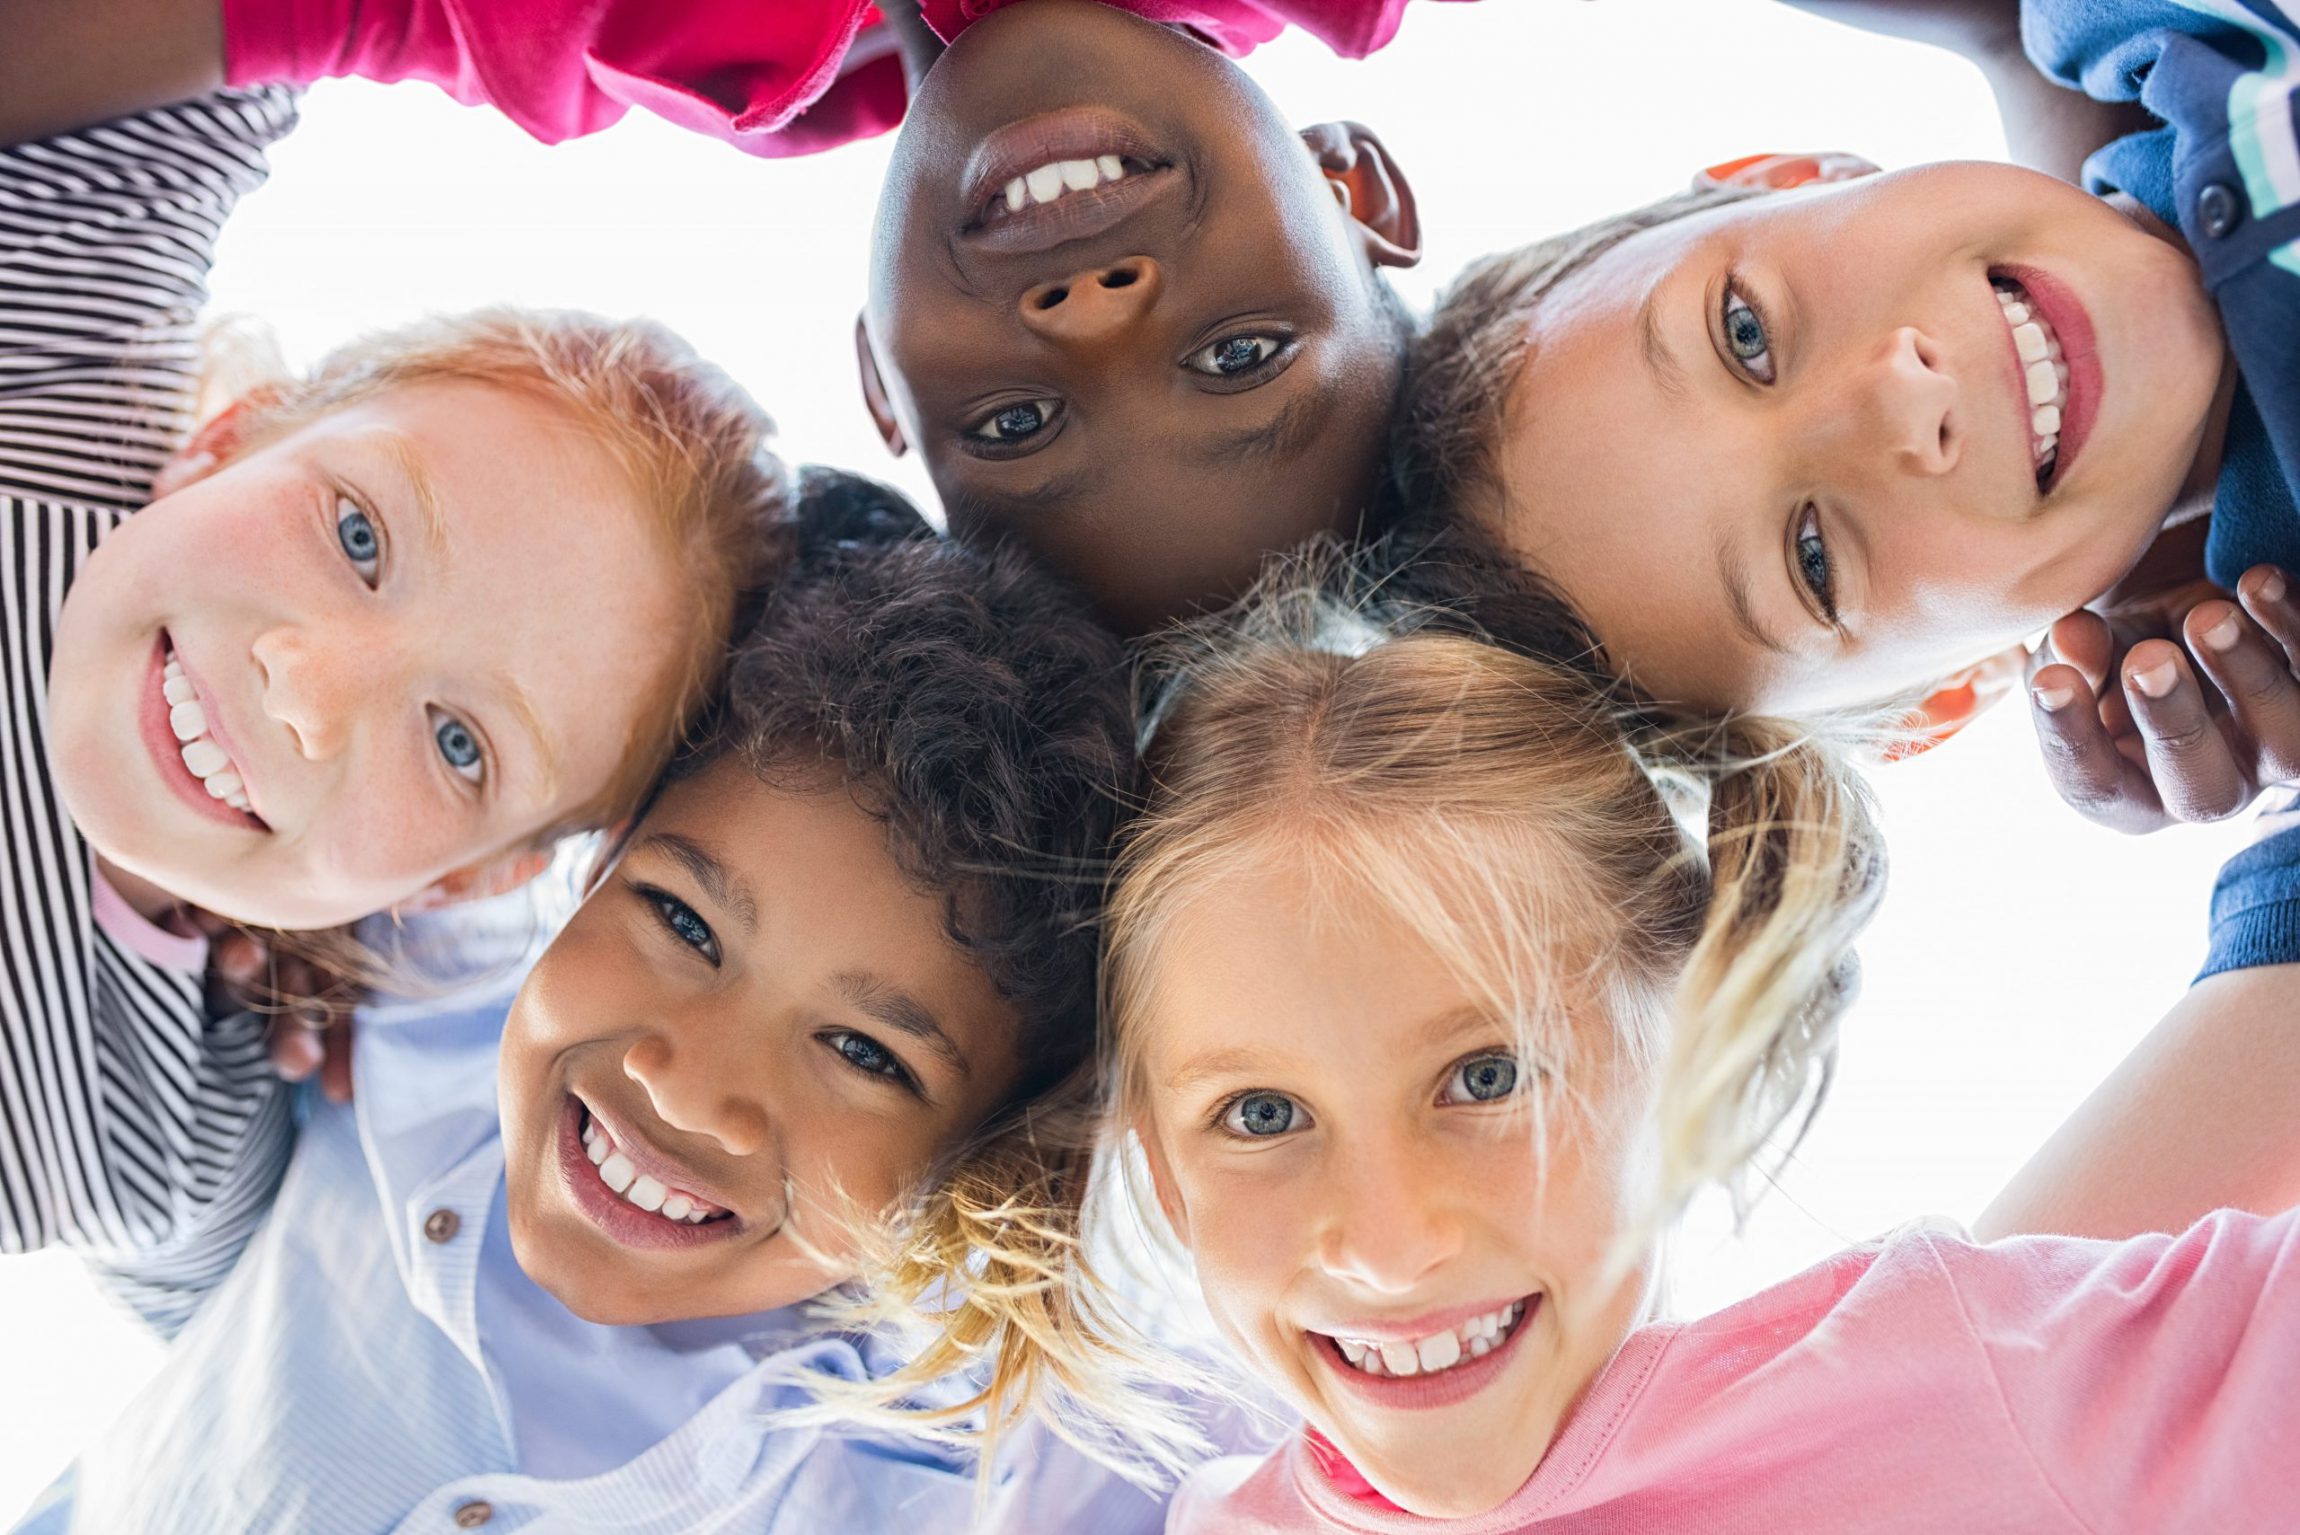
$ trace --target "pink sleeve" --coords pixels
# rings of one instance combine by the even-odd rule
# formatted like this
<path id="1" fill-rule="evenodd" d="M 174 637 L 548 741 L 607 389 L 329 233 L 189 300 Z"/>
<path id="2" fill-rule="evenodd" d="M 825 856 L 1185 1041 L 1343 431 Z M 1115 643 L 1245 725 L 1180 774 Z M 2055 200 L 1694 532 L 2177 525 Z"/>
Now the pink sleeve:
<path id="1" fill-rule="evenodd" d="M 466 105 L 493 105 L 535 138 L 552 144 L 610 127 L 635 104 L 684 127 L 766 157 L 805 153 L 885 131 L 899 122 L 906 101 L 900 65 L 868 0 L 388 0 L 223 0 L 227 78 L 234 83 L 305 83 L 333 77 L 432 82 Z"/>
<path id="2" fill-rule="evenodd" d="M 1936 1243 L 2016 1427 L 2039 1468 L 2079 1518 L 2097 1531 L 2260 1530 L 2282 1527 L 2300 1505 L 2300 1407 L 2294 1396 L 2300 1357 L 2300 1211 L 2268 1219 L 2223 1210 L 2177 1236 L 2155 1235 L 2116 1244 L 2016 1240 L 1985 1248 Z"/>

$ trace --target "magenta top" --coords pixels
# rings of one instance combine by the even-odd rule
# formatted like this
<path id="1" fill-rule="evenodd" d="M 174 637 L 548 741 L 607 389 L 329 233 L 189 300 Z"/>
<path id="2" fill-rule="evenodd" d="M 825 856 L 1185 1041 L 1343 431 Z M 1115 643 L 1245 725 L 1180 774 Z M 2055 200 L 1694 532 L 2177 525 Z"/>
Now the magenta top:
<path id="1" fill-rule="evenodd" d="M 888 131 L 902 118 L 908 96 L 895 39 L 869 0 L 223 0 L 228 82 L 303 84 L 331 77 L 430 81 L 467 105 L 493 104 L 535 138 L 551 144 L 607 128 L 635 106 L 755 154 L 774 157 L 811 153 Z M 1152 21 L 1187 26 L 1227 53 L 1240 56 L 1296 25 L 1345 57 L 1362 58 L 1391 41 L 1407 0 L 1116 0 L 1123 8 Z M 921 0 L 925 20 L 946 40 L 1011 0 Z"/>
<path id="2" fill-rule="evenodd" d="M 1693 1530 L 1703 1535 L 2033 1535 L 2292 1530 L 2300 1512 L 2300 1211 L 2269 1219 L 2222 1211 L 2179 1234 L 2115 1243 L 2035 1236 L 1980 1246 L 1936 1228 L 1904 1228 L 1701 1321 L 1650 1325 L 1634 1332 L 1589 1390 L 1528 1482 L 1497 1511 L 1469 1520 L 1421 1520 L 1386 1502 L 1301 1435 L 1261 1462 L 1219 1461 L 1187 1483 L 1169 1515 L 1168 1535 L 1339 1530 L 1362 1535 L 1624 1535 Z"/>

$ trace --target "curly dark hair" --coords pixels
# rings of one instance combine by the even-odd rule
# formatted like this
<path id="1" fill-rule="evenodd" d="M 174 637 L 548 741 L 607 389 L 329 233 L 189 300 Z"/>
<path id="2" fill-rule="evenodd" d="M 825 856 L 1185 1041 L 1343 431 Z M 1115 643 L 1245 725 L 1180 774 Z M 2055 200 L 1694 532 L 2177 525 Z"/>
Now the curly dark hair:
<path id="1" fill-rule="evenodd" d="M 1092 1048 L 1100 937 L 1096 919 L 1110 839 L 1135 786 L 1132 723 L 1122 647 L 1067 589 L 1016 551 L 976 549 L 934 536 L 896 492 L 854 476 L 812 469 L 801 476 L 797 560 L 763 597 L 754 627 L 737 643 L 719 709 L 677 767 L 681 777 L 733 751 L 767 784 L 812 785 L 833 773 L 888 831 L 890 849 L 910 880 L 946 902 L 946 930 L 1020 1013 L 1021 1097 L 1067 1075 Z"/>

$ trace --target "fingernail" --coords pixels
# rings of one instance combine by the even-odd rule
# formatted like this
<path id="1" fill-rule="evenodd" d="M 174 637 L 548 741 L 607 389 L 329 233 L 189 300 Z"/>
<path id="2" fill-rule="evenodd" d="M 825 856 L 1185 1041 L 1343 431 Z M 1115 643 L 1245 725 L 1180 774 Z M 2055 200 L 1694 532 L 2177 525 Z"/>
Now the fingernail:
<path id="1" fill-rule="evenodd" d="M 2056 713 L 2073 701 L 2074 693 L 2072 689 L 2064 687 L 2040 687 L 2032 689 L 2032 697 L 2037 706 L 2048 713 Z"/>
<path id="2" fill-rule="evenodd" d="M 2256 590 L 2258 598 L 2263 601 L 2272 603 L 2282 601 L 2286 592 L 2286 583 L 2282 574 L 2272 569 L 2258 584 Z"/>
<path id="3" fill-rule="evenodd" d="M 2172 661 L 2166 660 L 2151 668 L 2134 671 L 2131 675 L 2132 682 L 2139 691 L 2151 699 L 2161 699 L 2168 695 L 2173 688 L 2177 679 L 2177 669 Z"/>
<path id="4" fill-rule="evenodd" d="M 2215 651 L 2227 651 L 2234 647 L 2240 635 L 2240 626 L 2235 615 L 2231 613 L 2218 624 L 2204 632 L 2202 637 L 2205 644 Z"/>

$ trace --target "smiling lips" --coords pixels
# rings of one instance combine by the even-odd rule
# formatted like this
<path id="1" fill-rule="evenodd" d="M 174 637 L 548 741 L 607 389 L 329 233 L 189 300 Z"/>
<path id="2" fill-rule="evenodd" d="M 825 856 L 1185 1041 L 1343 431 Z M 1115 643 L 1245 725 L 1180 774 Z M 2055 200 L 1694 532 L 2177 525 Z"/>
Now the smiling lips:
<path id="1" fill-rule="evenodd" d="M 1350 1367 L 1369 1376 L 1409 1377 L 1442 1373 L 1467 1360 L 1480 1359 L 1507 1340 L 1525 1314 L 1525 1302 L 1520 1300 L 1414 1340 L 1362 1340 L 1334 1334 L 1333 1341 Z"/>
<path id="2" fill-rule="evenodd" d="M 199 779 L 209 795 L 244 813 L 253 813 L 242 775 L 226 750 L 210 735 L 207 715 L 193 685 L 184 672 L 172 647 L 165 652 L 162 680 L 162 693 L 169 707 L 167 724 L 179 745 L 181 759 L 186 770 Z"/>
<path id="3" fill-rule="evenodd" d="M 2020 364 L 2029 414 L 2032 462 L 2040 490 L 2051 484 L 2057 465 L 2064 410 L 2067 405 L 2071 372 L 2059 337 L 2041 308 L 2033 303 L 2027 289 L 2011 277 L 1992 277 L 1992 286 Z"/>
<path id="4" fill-rule="evenodd" d="M 695 1225 L 728 1218 L 731 1212 L 684 1190 L 668 1185 L 649 1174 L 641 1173 L 602 1124 L 585 1110 L 580 1133 L 586 1153 L 606 1188 L 629 1205 L 671 1221 Z"/>

